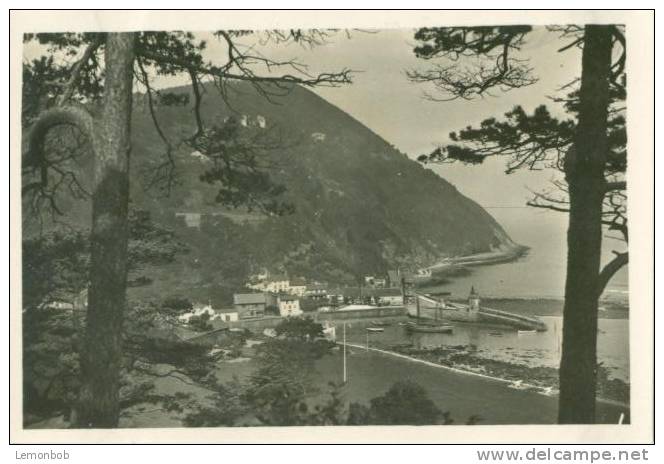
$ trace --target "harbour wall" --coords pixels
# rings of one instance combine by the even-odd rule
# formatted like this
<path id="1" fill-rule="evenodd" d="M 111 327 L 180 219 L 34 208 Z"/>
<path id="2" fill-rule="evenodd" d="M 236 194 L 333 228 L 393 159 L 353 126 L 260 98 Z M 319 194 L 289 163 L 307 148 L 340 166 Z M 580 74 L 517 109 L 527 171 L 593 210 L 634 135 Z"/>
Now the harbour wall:
<path id="1" fill-rule="evenodd" d="M 363 309 L 343 311 L 336 311 L 316 313 L 313 320 L 320 321 L 330 321 L 356 319 L 374 318 L 393 317 L 405 316 L 407 313 L 405 306 L 385 306 L 383 307 L 377 307 L 370 309 Z"/>
<path id="2" fill-rule="evenodd" d="M 301 317 L 309 317 L 318 322 L 342 320 L 375 318 L 396 317 L 406 316 L 407 312 L 405 306 L 383 306 L 369 309 L 363 309 L 340 311 L 305 313 Z M 214 330 L 193 338 L 198 338 L 213 332 L 222 331 L 225 329 L 246 329 L 256 332 L 261 332 L 267 328 L 274 328 L 286 318 L 278 316 L 266 316 L 266 317 L 251 319 L 242 319 L 235 321 L 223 321 L 217 320 L 213 321 Z"/>

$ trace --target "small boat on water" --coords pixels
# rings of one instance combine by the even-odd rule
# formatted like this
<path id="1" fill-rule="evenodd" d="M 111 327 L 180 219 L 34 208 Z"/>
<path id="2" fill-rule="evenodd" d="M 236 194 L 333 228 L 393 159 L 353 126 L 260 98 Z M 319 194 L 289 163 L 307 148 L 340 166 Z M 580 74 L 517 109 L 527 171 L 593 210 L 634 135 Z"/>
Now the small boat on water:
<path id="1" fill-rule="evenodd" d="M 430 333 L 453 333 L 453 325 L 441 324 L 437 322 L 438 318 L 438 311 L 436 311 L 436 318 L 435 322 L 423 322 L 423 321 L 420 315 L 420 304 L 419 302 L 420 296 L 416 296 L 417 318 L 417 322 L 412 322 L 410 321 L 406 323 L 405 327 L 409 332 Z"/>
<path id="2" fill-rule="evenodd" d="M 380 333 L 384 332 L 384 328 L 380 327 L 370 327 L 366 328 L 367 332 L 374 333 Z"/>
<path id="3" fill-rule="evenodd" d="M 535 334 L 538 332 L 535 330 L 518 330 L 517 333 L 519 335 L 526 335 Z"/>
<path id="4" fill-rule="evenodd" d="M 436 325 L 422 324 L 410 323 L 406 325 L 407 330 L 412 332 L 427 333 L 453 333 L 453 325 Z"/>
<path id="5" fill-rule="evenodd" d="M 490 334 L 488 335 L 495 336 L 503 336 L 503 333 L 498 331 L 492 331 L 488 333 Z"/>

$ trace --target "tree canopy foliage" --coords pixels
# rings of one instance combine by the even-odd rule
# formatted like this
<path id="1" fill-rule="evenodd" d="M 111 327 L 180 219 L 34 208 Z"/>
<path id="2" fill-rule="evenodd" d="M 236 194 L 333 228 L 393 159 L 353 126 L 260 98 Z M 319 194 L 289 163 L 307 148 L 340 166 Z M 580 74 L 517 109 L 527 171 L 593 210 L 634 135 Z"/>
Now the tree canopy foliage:
<path id="1" fill-rule="evenodd" d="M 480 164 L 489 157 L 502 156 L 507 158 L 506 174 L 510 174 L 520 169 L 542 170 L 547 169 L 563 172 L 565 159 L 575 140 L 579 108 L 579 78 L 562 87 L 548 105 L 542 103 L 531 112 L 518 105 L 504 114 L 502 118 L 492 117 L 481 121 L 477 127 L 469 126 L 449 134 L 450 143 L 438 147 L 430 153 L 420 155 L 418 159 L 425 163 L 462 162 L 468 164 Z M 418 44 L 415 48 L 416 55 L 427 60 L 441 59 L 445 63 L 449 61 L 455 63 L 445 68 L 444 76 L 429 73 L 429 79 L 424 79 L 421 71 L 414 70 L 409 73 L 412 81 L 420 83 L 432 82 L 437 90 L 445 96 L 471 99 L 479 96 L 493 88 L 504 90 L 536 82 L 535 70 L 528 66 L 528 60 L 518 54 L 525 45 L 525 37 L 532 29 L 528 26 L 445 28 L 420 28 L 415 35 Z M 604 167 L 606 193 L 603 205 L 602 222 L 610 232 L 617 232 L 618 238 L 626 242 L 628 238 L 625 177 L 627 162 L 625 67 L 624 35 L 620 27 L 616 26 L 612 29 L 617 57 L 611 68 L 610 102 L 607 134 L 608 142 Z M 566 181 L 557 178 L 547 190 L 534 192 L 527 205 L 562 212 L 569 212 L 569 201 Z M 559 51 L 583 46 L 583 29 L 577 26 L 549 27 L 549 32 L 569 41 Z M 605 266 L 600 294 L 613 274 L 628 262 L 628 253 L 616 252 L 616 258 Z M 463 71 L 464 66 L 477 66 L 491 70 L 490 74 Z M 507 68 L 527 74 L 529 79 L 516 78 L 505 72 Z M 467 82 L 470 75 L 478 81 L 474 87 Z M 477 59 L 457 63 L 461 57 Z M 457 87 L 446 85 L 448 81 L 456 83 Z M 564 111 L 562 118 L 553 115 Z"/>

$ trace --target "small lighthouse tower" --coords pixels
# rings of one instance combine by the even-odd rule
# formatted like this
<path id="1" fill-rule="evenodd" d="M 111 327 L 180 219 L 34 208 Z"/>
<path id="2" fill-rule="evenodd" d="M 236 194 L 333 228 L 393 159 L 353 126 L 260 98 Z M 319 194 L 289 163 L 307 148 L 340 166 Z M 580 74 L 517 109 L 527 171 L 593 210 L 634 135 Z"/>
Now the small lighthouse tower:
<path id="1" fill-rule="evenodd" d="M 474 286 L 471 286 L 470 295 L 469 293 L 468 300 L 468 311 L 471 312 L 478 312 L 480 309 L 480 296 L 475 290 Z"/>

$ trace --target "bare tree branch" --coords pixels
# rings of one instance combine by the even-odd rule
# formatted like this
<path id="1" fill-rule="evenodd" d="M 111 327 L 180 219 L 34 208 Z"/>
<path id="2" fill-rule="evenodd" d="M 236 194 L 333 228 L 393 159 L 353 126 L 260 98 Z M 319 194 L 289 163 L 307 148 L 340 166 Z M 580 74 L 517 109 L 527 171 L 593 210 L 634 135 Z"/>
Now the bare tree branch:
<path id="1" fill-rule="evenodd" d="M 604 266 L 600 272 L 599 276 L 598 291 L 598 297 L 603 293 L 608 283 L 613 276 L 623 267 L 628 264 L 629 256 L 627 252 L 622 253 L 614 252 L 616 257 Z"/>
<path id="2" fill-rule="evenodd" d="M 55 105 L 61 106 L 68 102 L 72 95 L 80 79 L 81 72 L 83 68 L 88 62 L 92 56 L 103 43 L 103 38 L 99 37 L 87 46 L 81 58 L 75 62 L 71 69 L 69 79 L 64 85 L 64 90 L 57 100 Z"/>

